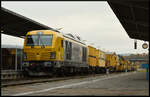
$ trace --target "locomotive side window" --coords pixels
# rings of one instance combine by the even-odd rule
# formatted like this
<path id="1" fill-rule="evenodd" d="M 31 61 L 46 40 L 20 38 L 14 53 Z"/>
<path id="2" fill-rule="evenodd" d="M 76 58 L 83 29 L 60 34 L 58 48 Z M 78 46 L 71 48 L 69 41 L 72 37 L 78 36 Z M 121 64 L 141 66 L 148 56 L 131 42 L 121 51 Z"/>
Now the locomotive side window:
<path id="1" fill-rule="evenodd" d="M 72 52 L 72 43 L 67 41 L 65 41 L 66 53 L 66 59 L 67 59 L 71 60 Z"/>
<path id="2" fill-rule="evenodd" d="M 65 41 L 65 47 L 66 59 L 68 59 L 68 49 L 67 51 L 68 47 L 68 41 Z"/>
<path id="3" fill-rule="evenodd" d="M 73 43 L 69 42 L 69 58 L 71 61 L 72 51 L 72 44 Z"/>
<path id="4" fill-rule="evenodd" d="M 61 46 L 63 49 L 63 40 L 61 40 Z"/>
<path id="5" fill-rule="evenodd" d="M 85 47 L 82 47 L 82 61 L 85 62 L 86 62 L 86 56 L 87 52 L 86 54 L 87 50 Z"/>

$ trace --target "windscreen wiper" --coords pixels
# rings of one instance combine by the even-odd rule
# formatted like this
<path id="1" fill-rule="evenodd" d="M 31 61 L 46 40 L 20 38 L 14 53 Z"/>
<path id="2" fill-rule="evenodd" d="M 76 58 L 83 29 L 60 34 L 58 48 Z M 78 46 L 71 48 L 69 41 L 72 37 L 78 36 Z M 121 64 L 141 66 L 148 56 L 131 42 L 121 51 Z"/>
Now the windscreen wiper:
<path id="1" fill-rule="evenodd" d="M 41 47 L 45 48 L 45 46 L 39 34 L 39 40 L 42 45 Z"/>

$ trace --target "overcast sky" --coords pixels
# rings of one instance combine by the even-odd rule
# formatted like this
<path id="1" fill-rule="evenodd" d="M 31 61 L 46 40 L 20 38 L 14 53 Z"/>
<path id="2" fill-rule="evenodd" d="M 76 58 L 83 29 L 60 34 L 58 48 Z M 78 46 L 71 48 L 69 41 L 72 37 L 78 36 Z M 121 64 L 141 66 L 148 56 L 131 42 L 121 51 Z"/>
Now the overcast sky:
<path id="1" fill-rule="evenodd" d="M 78 35 L 84 40 L 87 40 L 88 43 L 94 43 L 93 47 L 100 47 L 100 49 L 107 51 L 112 51 L 118 53 L 146 53 L 148 52 L 147 48 L 145 51 L 142 47 L 142 43 L 143 45 L 144 41 L 138 41 L 138 49 L 134 50 L 134 40 L 130 38 L 129 37 L 117 18 L 110 7 L 107 2 L 103 1 L 99 1 L 91 2 L 93 1 L 87 2 L 81 2 L 73 1 L 69 2 L 65 1 L 47 1 L 41 2 L 43 1 L 36 2 L 38 1 L 30 2 L 25 2 L 21 1 L 21 2 L 16 1 L 10 2 L 2 1 L 2 7 L 6 8 L 17 13 L 25 16 L 38 22 L 46 25 L 53 28 L 64 28 L 61 31 L 64 33 L 70 33 Z"/>

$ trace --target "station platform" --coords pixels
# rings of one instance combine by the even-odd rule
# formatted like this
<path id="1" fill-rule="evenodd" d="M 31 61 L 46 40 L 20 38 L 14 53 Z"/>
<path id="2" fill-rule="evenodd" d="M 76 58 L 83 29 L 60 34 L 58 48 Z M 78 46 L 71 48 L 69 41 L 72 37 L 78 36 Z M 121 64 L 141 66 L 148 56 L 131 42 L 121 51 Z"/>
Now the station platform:
<path id="1" fill-rule="evenodd" d="M 52 82 L 40 83 L 25 85 L 8 87 L 2 88 L 2 95 L 10 95 L 17 96 L 26 95 L 37 96 L 41 95 L 45 96 L 58 95 L 58 96 L 62 95 L 80 96 L 86 95 L 87 96 L 143 96 L 148 96 L 149 94 L 149 82 L 150 81 L 146 80 L 146 76 L 145 72 L 138 71 L 136 72 L 130 72 L 117 74 L 113 74 L 101 76 L 94 76 L 86 78 L 69 80 Z"/>

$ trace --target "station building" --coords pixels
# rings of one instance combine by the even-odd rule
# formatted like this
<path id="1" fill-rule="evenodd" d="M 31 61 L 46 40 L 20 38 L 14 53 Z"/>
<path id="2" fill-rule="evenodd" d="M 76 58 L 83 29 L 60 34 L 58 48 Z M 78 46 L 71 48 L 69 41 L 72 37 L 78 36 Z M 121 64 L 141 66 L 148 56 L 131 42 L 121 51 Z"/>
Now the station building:
<path id="1" fill-rule="evenodd" d="M 14 72 L 18 71 L 17 72 L 22 70 L 22 66 L 21 64 L 23 61 L 23 49 L 24 39 L 20 37 L 24 37 L 28 31 L 35 30 L 42 30 L 40 29 L 47 30 L 56 30 L 52 28 L 45 25 L 39 23 L 24 16 L 16 13 L 5 8 L 1 7 L 2 18 L 1 25 L 1 33 L 4 33 L 2 34 L 1 35 L 1 55 L 2 59 L 1 68 L 2 74 L 4 73 L 8 73 L 10 70 L 10 73 Z M 10 35 L 12 36 L 9 36 Z"/>
<path id="2" fill-rule="evenodd" d="M 7 70 L 8 71 L 18 71 L 22 70 L 22 66 L 21 66 L 23 59 L 22 60 L 23 56 L 23 47 L 24 39 L 22 38 L 11 36 L 5 34 L 1 34 L 1 51 L 2 55 L 1 53 L 2 57 L 1 55 L 2 59 L 1 70 L 3 71 Z"/>

